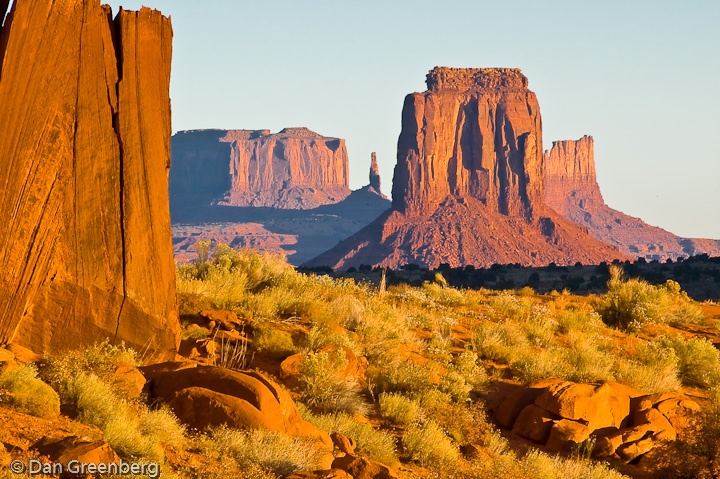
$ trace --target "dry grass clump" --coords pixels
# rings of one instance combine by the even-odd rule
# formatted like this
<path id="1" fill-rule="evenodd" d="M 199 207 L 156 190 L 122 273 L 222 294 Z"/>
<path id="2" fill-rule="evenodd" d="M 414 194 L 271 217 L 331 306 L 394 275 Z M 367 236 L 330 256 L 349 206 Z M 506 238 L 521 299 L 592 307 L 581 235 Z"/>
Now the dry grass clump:
<path id="1" fill-rule="evenodd" d="M 58 394 L 46 383 L 37 378 L 37 370 L 31 363 L 3 371 L 0 375 L 0 404 L 5 404 L 27 414 L 50 419 L 57 417 L 60 413 L 60 402 Z"/>
<path id="2" fill-rule="evenodd" d="M 356 441 L 358 452 L 365 454 L 377 461 L 391 466 L 397 463 L 398 459 L 395 444 L 395 440 L 391 434 L 385 431 L 374 429 L 370 424 L 357 422 L 353 416 L 342 412 L 329 414 L 314 414 L 300 402 L 298 407 L 304 419 L 329 433 L 340 433 Z"/>
<path id="3" fill-rule="evenodd" d="M 326 351 L 307 354 L 300 367 L 301 398 L 304 403 L 318 410 L 325 412 L 345 412 L 351 414 L 363 414 L 367 412 L 368 408 L 360 392 L 356 379 L 342 375 L 348 364 L 344 350 L 340 349 L 332 353 Z"/>
<path id="4" fill-rule="evenodd" d="M 221 426 L 210 430 L 202 440 L 202 452 L 206 457 L 210 457 L 221 463 L 224 469 L 224 477 L 249 477 L 257 479 L 272 478 L 289 475 L 297 471 L 318 469 L 319 452 L 312 439 L 288 436 L 280 433 L 261 429 L 255 430 L 238 430 Z"/>
<path id="5" fill-rule="evenodd" d="M 407 426 L 423 420 L 424 418 L 424 413 L 418 401 L 399 393 L 381 393 L 378 398 L 380 409 L 382 416 L 388 419 L 394 423 L 403 426 Z"/>
<path id="6" fill-rule="evenodd" d="M 720 386 L 720 352 L 709 339 L 696 337 L 686 339 L 681 336 L 677 336 L 673 338 L 662 337 L 658 342 L 661 347 L 670 348 L 674 351 L 678 361 L 679 375 L 684 385 L 711 389 Z"/>
<path id="7" fill-rule="evenodd" d="M 679 377 L 679 360 L 673 349 L 657 342 L 647 342 L 636 347 L 636 354 L 631 358 L 624 358 L 619 361 L 617 373 L 617 381 L 648 393 L 657 393 L 678 390 L 682 386 Z"/>
<path id="8" fill-rule="evenodd" d="M 253 346 L 259 352 L 263 352 L 278 358 L 284 358 L 296 353 L 298 349 L 294 343 L 290 334 L 284 331 L 280 331 L 262 323 L 258 323 L 253 326 Z"/>
<path id="9" fill-rule="evenodd" d="M 622 280 L 623 269 L 613 264 L 610 268 L 611 278 L 608 282 L 608 292 L 599 305 L 599 310 L 606 323 L 631 331 L 640 330 L 646 324 L 666 324 L 675 325 L 685 323 L 702 323 L 704 318 L 701 312 L 681 289 L 677 282 L 669 280 L 663 285 L 658 286 L 652 285 L 643 280 L 637 279 Z"/>
<path id="10" fill-rule="evenodd" d="M 403 435 L 402 441 L 406 455 L 411 459 L 417 461 L 422 465 L 426 466 L 431 465 L 436 468 L 448 468 L 457 462 L 460 456 L 458 448 L 453 442 L 442 430 L 438 424 L 433 421 L 428 421 L 422 425 L 412 425 L 408 427 Z"/>

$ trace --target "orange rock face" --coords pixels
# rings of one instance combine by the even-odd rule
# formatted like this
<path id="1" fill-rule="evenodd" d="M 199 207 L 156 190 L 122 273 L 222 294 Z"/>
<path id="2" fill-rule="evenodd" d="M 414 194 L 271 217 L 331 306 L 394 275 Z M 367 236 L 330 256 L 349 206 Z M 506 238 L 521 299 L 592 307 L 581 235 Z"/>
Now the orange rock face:
<path id="1" fill-rule="evenodd" d="M 545 205 L 544 195 L 541 117 L 536 97 L 527 87 L 527 78 L 517 69 L 454 69 L 437 67 L 427 75 L 428 92 L 407 95 L 402 114 L 402 130 L 398 143 L 398 159 L 395 169 L 392 193 L 393 209 L 352 237 L 306 264 L 313 266 L 326 265 L 336 268 L 345 268 L 362 264 L 393 267 L 414 263 L 433 268 L 445 262 L 454 267 L 466 265 L 488 266 L 494 263 L 520 263 L 525 265 L 568 264 L 576 262 L 595 263 L 623 257 L 616 249 L 591 238 L 584 229 L 566 220 Z"/>
<path id="2" fill-rule="evenodd" d="M 179 132 L 173 138 L 173 169 L 171 173 L 171 195 L 174 201 L 192 204 L 269 207 L 285 209 L 310 209 L 321 205 L 339 202 L 350 194 L 348 186 L 348 158 L 344 140 L 322 136 L 305 128 L 287 128 L 276 134 L 270 134 L 269 130 L 216 130 Z"/>
<path id="3" fill-rule="evenodd" d="M 548 205 L 567 219 L 586 228 L 594 238 L 619 248 L 622 253 L 630 256 L 661 260 L 706 253 L 712 256 L 720 256 L 720 241 L 707 239 L 692 239 L 679 237 L 665 230 L 648 224 L 637 218 L 629 216 L 606 205 L 596 180 L 593 141 L 592 136 L 585 136 L 578 141 L 555 141 L 551 149 L 545 152 L 545 199 Z"/>
<path id="4" fill-rule="evenodd" d="M 110 9 L 95 0 L 16 0 L 2 31 L 0 93 L 0 263 L 0 341 L 23 345 L 37 352 L 74 348 L 108 338 L 164 355 L 172 354 L 179 340 L 166 175 L 170 165 L 170 113 L 169 88 L 172 30 L 169 20 L 156 11 L 120 12 L 113 22 Z"/>

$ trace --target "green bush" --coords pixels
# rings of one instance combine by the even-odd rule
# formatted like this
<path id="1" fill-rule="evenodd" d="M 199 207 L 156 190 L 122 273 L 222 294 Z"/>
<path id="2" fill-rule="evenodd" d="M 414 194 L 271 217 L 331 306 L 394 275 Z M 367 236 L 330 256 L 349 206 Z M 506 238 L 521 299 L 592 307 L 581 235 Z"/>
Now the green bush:
<path id="1" fill-rule="evenodd" d="M 0 403 L 8 405 L 20 411 L 31 415 L 50 419 L 57 417 L 60 413 L 60 402 L 58 394 L 49 385 L 37 378 L 37 371 L 33 365 L 28 364 L 13 368 L 0 373 Z"/>
<path id="2" fill-rule="evenodd" d="M 448 438 L 435 421 L 428 421 L 425 425 L 421 426 L 417 425 L 412 425 L 406 430 L 402 440 L 405 450 L 406 455 L 411 459 L 417 461 L 422 465 L 426 466 L 430 465 L 440 468 L 447 468 L 453 466 L 459 458 L 459 451 L 450 438 Z"/>

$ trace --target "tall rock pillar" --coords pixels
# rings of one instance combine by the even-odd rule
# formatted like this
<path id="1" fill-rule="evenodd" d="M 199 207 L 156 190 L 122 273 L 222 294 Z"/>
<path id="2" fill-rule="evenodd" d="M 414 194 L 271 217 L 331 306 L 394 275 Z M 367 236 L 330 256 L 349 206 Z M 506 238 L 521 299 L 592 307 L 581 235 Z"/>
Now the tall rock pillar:
<path id="1" fill-rule="evenodd" d="M 39 352 L 75 348 L 108 338 L 162 356 L 172 356 L 179 340 L 167 183 L 169 165 L 170 115 L 169 86 L 172 30 L 169 19 L 145 7 L 139 12 L 121 11 L 113 22 L 110 9 L 95 0 L 16 0 L 0 37 L 0 265 L 0 343 L 15 343 Z"/>

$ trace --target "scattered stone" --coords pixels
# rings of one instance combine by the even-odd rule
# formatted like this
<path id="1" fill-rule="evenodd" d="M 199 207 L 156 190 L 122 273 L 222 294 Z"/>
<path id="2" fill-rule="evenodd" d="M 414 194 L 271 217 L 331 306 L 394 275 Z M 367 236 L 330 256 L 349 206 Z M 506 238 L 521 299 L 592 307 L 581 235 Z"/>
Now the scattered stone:
<path id="1" fill-rule="evenodd" d="M 334 433 L 330 435 L 333 442 L 340 452 L 347 454 L 354 454 L 356 447 L 356 441 L 340 433 Z"/>
<path id="2" fill-rule="evenodd" d="M 332 464 L 333 468 L 341 469 L 349 473 L 355 479 L 400 479 L 395 471 L 389 467 L 378 462 L 364 457 L 351 454 L 346 455 L 335 459 Z"/>
<path id="3" fill-rule="evenodd" d="M 355 479 L 346 472 L 340 469 L 327 469 L 329 470 L 324 470 L 309 472 L 298 472 L 286 477 L 285 479 Z"/>
<path id="4" fill-rule="evenodd" d="M 70 436 L 60 439 L 52 439 L 48 437 L 44 437 L 30 448 L 37 450 L 40 455 L 49 458 L 51 462 L 63 464 L 64 475 L 60 477 L 67 478 L 85 477 L 68 473 L 66 467 L 69 461 L 75 460 L 80 463 L 97 464 L 103 464 L 118 463 L 119 458 L 109 445 L 103 441 L 92 441 L 88 439 L 75 436 Z"/>

